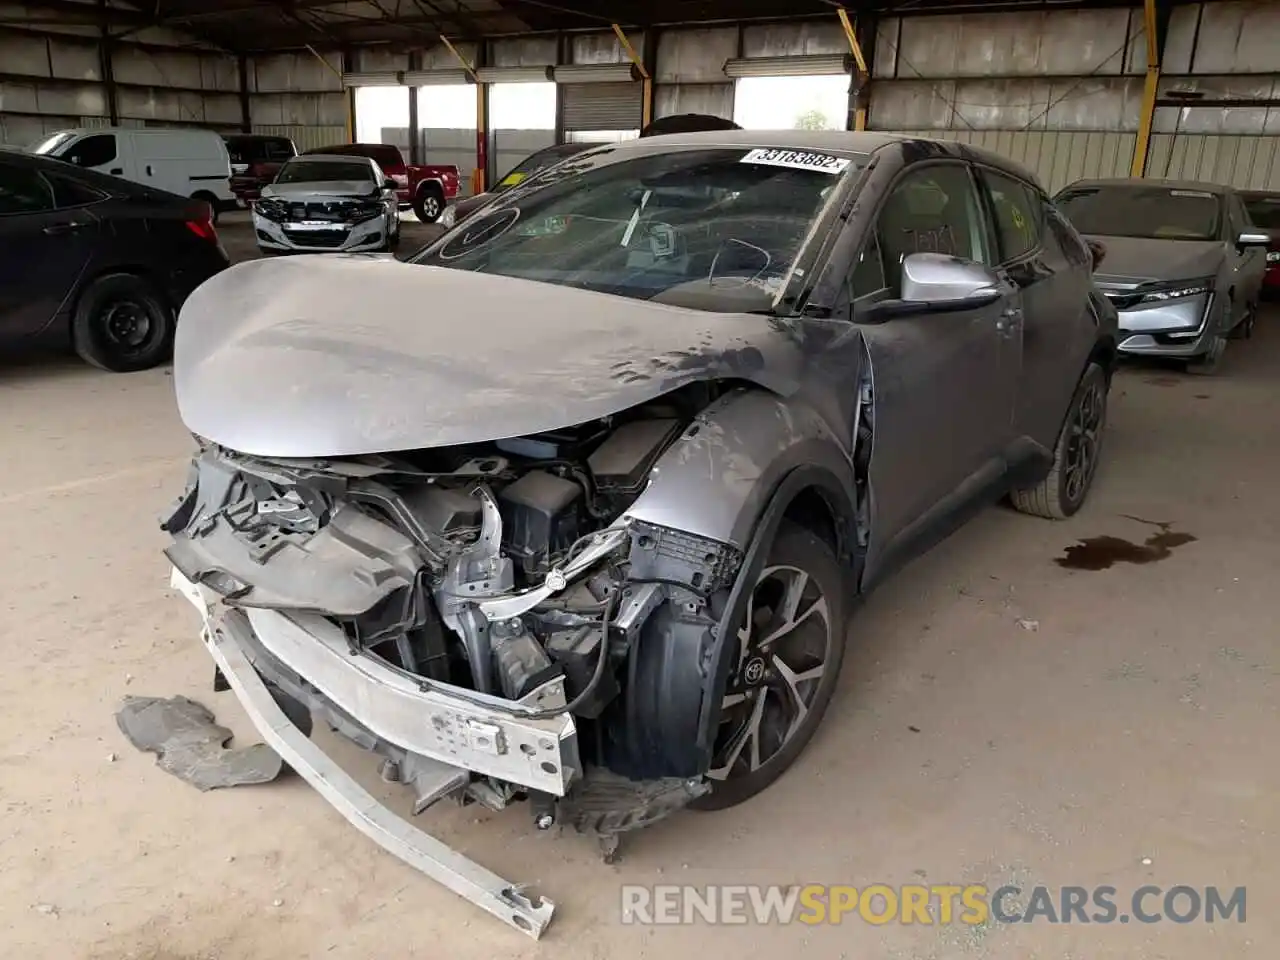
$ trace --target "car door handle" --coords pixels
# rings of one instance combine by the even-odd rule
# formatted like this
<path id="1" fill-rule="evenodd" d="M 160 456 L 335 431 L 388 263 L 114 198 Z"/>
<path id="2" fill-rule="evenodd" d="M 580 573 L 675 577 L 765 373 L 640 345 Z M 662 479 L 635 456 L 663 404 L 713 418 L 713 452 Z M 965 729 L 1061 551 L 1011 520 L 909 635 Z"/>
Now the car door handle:
<path id="1" fill-rule="evenodd" d="M 121 167 L 110 168 L 109 173 L 112 175 L 123 175 L 123 168 Z"/>
<path id="2" fill-rule="evenodd" d="M 83 221 L 72 221 L 62 223 L 52 224 L 43 228 L 43 232 L 48 235 L 63 235 L 73 233 L 85 228 L 88 224 Z"/>

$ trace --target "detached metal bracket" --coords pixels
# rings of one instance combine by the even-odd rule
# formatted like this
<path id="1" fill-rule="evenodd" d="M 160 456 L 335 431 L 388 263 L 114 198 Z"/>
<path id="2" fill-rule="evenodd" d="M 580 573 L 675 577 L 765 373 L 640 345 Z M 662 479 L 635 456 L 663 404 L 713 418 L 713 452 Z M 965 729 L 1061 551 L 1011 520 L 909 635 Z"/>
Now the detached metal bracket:
<path id="1" fill-rule="evenodd" d="M 391 854 L 520 931 L 538 940 L 552 919 L 555 907 L 551 900 L 525 897 L 519 885 L 510 883 L 403 820 L 368 793 L 295 726 L 276 703 L 260 677 L 233 639 L 225 637 L 215 628 L 204 631 L 205 644 L 264 740 L 351 824 Z"/>

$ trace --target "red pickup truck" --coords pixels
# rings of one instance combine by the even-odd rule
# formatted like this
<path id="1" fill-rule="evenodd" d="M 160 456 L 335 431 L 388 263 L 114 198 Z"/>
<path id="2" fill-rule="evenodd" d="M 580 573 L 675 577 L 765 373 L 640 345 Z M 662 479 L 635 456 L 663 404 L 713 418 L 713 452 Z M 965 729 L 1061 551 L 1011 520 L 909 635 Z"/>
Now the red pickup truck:
<path id="1" fill-rule="evenodd" d="M 401 207 L 412 207 L 417 218 L 424 223 L 434 223 L 443 212 L 447 203 L 458 195 L 459 171 L 455 165 L 407 165 L 397 146 L 383 144 L 349 143 L 308 150 L 305 154 L 354 155 L 368 157 L 374 160 L 386 175 L 397 184 L 397 193 Z"/>

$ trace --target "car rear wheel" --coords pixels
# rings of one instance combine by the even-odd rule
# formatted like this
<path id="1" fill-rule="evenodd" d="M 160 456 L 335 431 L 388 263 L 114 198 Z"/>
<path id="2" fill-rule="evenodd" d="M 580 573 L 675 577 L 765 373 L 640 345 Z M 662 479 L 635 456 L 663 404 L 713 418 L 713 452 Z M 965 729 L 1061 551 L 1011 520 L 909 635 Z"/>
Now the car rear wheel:
<path id="1" fill-rule="evenodd" d="M 205 202 L 209 205 L 211 213 L 211 222 L 216 225 L 219 220 L 220 212 L 219 208 L 220 204 L 218 200 L 213 194 L 201 191 L 193 194 L 192 199 Z"/>
<path id="2" fill-rule="evenodd" d="M 442 192 L 436 187 L 429 185 L 420 189 L 415 197 L 413 205 L 414 212 L 418 220 L 424 224 L 433 223 L 439 218 L 444 209 L 444 198 Z"/>
<path id="3" fill-rule="evenodd" d="M 712 790 L 692 803 L 697 809 L 716 810 L 740 804 L 768 787 L 794 763 L 814 735 L 834 693 L 844 653 L 845 627 L 844 577 L 831 547 L 803 527 L 783 524 L 750 596 L 744 623 L 737 633 L 737 658 L 731 669 L 720 707 L 720 722 L 708 775 Z"/>
<path id="4" fill-rule="evenodd" d="M 1109 383 L 1100 364 L 1090 362 L 1081 378 L 1073 397 L 1055 448 L 1052 466 L 1047 476 L 1035 486 L 1012 491 L 1010 497 L 1013 506 L 1021 512 L 1050 519 L 1065 519 L 1074 515 L 1082 506 L 1090 489 L 1100 458 L 1106 419 Z"/>
<path id="5" fill-rule="evenodd" d="M 175 322 L 173 309 L 153 284 L 145 278 L 129 274 L 112 274 L 95 279 L 82 293 L 77 304 L 72 324 L 72 337 L 75 350 L 84 360 L 102 369 L 114 372 L 130 372 L 151 368 L 166 360 L 172 349 Z"/>
<path id="6" fill-rule="evenodd" d="M 1244 315 L 1231 334 L 1231 339 L 1251 339 L 1255 329 L 1258 309 L 1256 303 L 1246 304 L 1246 309 Z"/>

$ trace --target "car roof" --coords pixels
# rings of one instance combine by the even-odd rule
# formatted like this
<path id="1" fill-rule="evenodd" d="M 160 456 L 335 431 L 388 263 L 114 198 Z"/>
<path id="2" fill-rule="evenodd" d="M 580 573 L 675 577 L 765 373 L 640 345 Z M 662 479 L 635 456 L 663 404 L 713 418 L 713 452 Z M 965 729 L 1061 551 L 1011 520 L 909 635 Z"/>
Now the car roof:
<path id="1" fill-rule="evenodd" d="M 286 163 L 292 163 L 300 161 L 328 161 L 349 163 L 364 160 L 371 165 L 375 162 L 373 158 L 360 154 L 342 154 L 308 153 L 298 155 L 289 159 Z"/>
<path id="2" fill-rule="evenodd" d="M 1243 199 L 1250 200 L 1280 200 L 1280 191 L 1258 190 L 1240 190 L 1238 192 Z"/>
<path id="3" fill-rule="evenodd" d="M 869 155 L 883 149 L 914 143 L 927 143 L 941 146 L 946 154 L 957 159 L 976 160 L 1032 183 L 1039 183 L 1038 178 L 1026 168 L 998 154 L 960 141 L 914 135 L 864 131 L 748 130 L 718 130 L 671 134 L 628 140 L 606 145 L 622 152 L 656 153 L 673 146 L 710 146 L 756 148 L 761 147 L 821 151 L 834 151 L 839 153 Z"/>
<path id="4" fill-rule="evenodd" d="M 1204 192 L 1221 195 L 1231 192 L 1232 188 L 1219 184 L 1201 181 L 1157 178 L 1131 178 L 1103 178 L 1080 180 L 1068 184 L 1066 189 L 1124 186 L 1147 187 Z"/>

